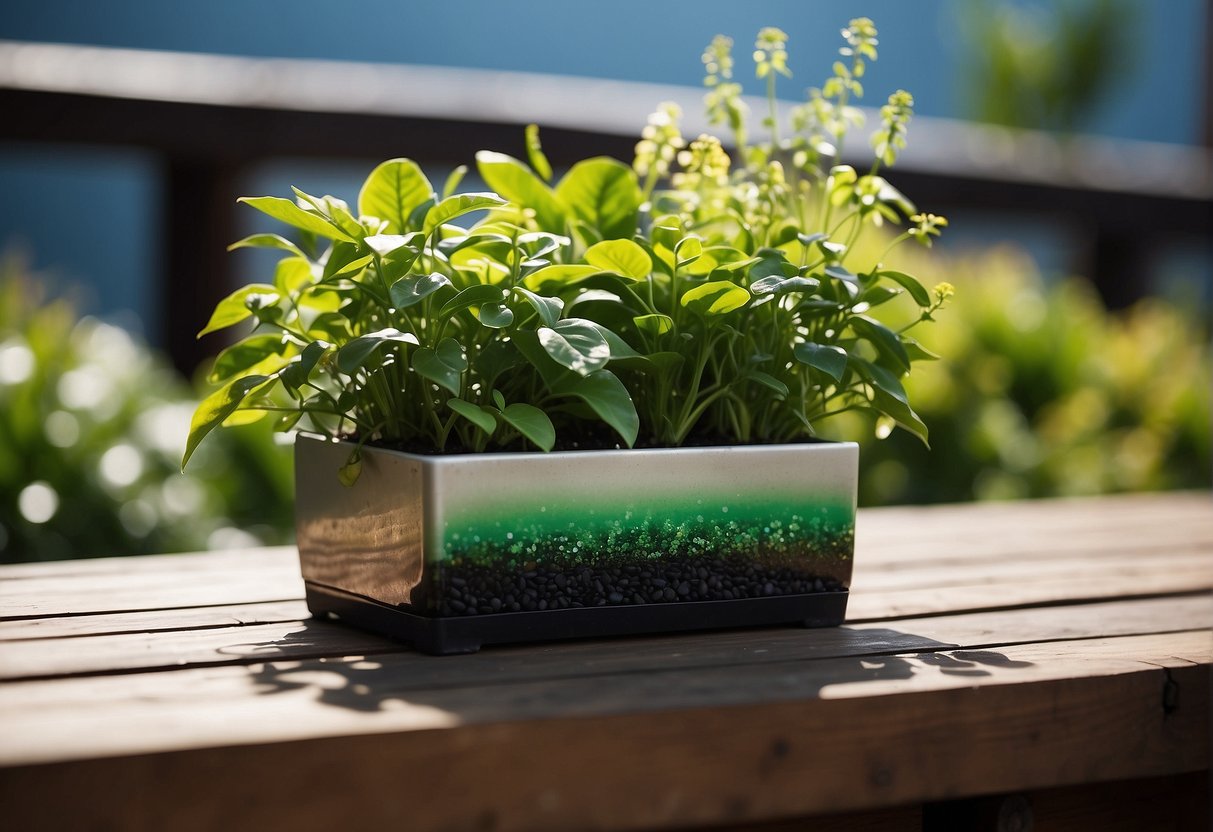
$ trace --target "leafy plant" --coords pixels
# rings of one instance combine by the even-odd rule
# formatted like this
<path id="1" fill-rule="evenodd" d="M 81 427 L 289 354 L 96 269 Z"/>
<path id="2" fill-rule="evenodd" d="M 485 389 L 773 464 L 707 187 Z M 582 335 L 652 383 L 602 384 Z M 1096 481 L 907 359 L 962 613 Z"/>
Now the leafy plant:
<path id="1" fill-rule="evenodd" d="M 769 100 L 768 141 L 748 143 L 740 84 L 732 80 L 731 43 L 718 37 L 705 52 L 708 115 L 733 127 L 740 162 L 735 166 L 718 139 L 705 135 L 686 145 L 679 132 L 677 107 L 664 104 L 646 126 L 631 167 L 604 157 L 578 162 L 556 182 L 534 127 L 527 129 L 527 162 L 487 150 L 476 155 L 477 169 L 492 193 L 456 193 L 462 168 L 437 192 L 414 162 L 395 158 L 374 169 L 360 192 L 355 212 L 339 198 L 295 192 L 296 200 L 262 197 L 241 200 L 298 230 L 299 244 L 274 234 L 258 234 L 234 244 L 283 250 L 273 282 L 245 287 L 220 303 L 203 334 L 252 320 L 254 331 L 218 356 L 210 380 L 223 385 L 198 407 L 184 461 L 215 426 L 275 414 L 279 429 L 290 430 L 304 418 L 321 431 L 423 451 L 570 446 L 784 441 L 813 436 L 817 420 L 842 412 L 860 411 L 926 439 L 926 428 L 912 409 L 901 381 L 915 361 L 935 358 L 906 333 L 941 308 L 951 288 L 928 292 L 912 275 L 854 257 L 857 242 L 870 228 L 910 223 L 893 245 L 912 239 L 928 246 L 947 221 L 919 211 L 881 175 L 903 148 L 913 100 L 903 90 L 891 95 L 872 139 L 875 158 L 866 173 L 836 162 L 848 129 L 856 123 L 865 65 L 876 58 L 876 30 L 869 19 L 857 19 L 843 33 L 846 44 L 830 78 L 796 113 L 784 140 L 778 122 L 776 76 L 789 75 L 785 35 L 775 28 L 760 31 L 754 57 Z M 903 294 L 917 311 L 911 321 L 894 330 L 873 311 Z M 343 476 L 357 476 L 357 450 Z M 468 228 L 453 221 L 476 214 Z"/>

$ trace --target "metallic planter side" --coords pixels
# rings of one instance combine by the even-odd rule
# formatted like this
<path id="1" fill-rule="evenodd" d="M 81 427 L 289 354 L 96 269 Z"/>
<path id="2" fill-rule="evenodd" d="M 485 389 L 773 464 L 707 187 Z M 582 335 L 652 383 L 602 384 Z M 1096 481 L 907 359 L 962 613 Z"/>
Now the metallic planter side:
<path id="1" fill-rule="evenodd" d="M 852 569 L 858 446 L 841 443 L 554 453 L 421 456 L 364 447 L 361 474 L 354 486 L 341 486 L 336 475 L 354 446 L 301 435 L 296 444 L 297 539 L 310 608 L 317 614 L 337 613 L 351 622 L 403 638 L 432 653 L 461 652 L 492 642 L 797 621 L 819 626 L 841 623 Z"/>

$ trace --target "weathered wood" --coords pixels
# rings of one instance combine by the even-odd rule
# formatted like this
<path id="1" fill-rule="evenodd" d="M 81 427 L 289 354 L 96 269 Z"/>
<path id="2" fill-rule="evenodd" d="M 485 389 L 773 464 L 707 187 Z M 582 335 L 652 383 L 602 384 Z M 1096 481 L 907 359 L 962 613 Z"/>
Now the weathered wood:
<path id="1" fill-rule="evenodd" d="M 310 616 L 303 600 L 289 601 L 164 610 L 0 620 L 0 642 L 67 638 L 71 637 L 133 633 L 166 633 L 174 631 L 300 621 Z"/>
<path id="2" fill-rule="evenodd" d="M 1057 796 L 1072 784 L 1072 805 L 1113 797 L 1131 802 L 1123 817 L 1139 817 L 1151 798 L 1077 785 L 1207 772 L 1213 608 L 1207 554 L 1213 551 L 1213 521 L 1207 494 L 861 512 L 851 624 L 832 630 L 769 629 L 511 647 L 440 660 L 325 622 L 304 620 L 293 549 L 0 568 L 0 677 L 26 679 L 0 683 L 0 804 L 13 828 L 256 829 L 288 827 L 549 829 L 737 826 L 751 832 L 784 832 L 798 817 L 832 815 L 858 811 L 895 829 L 932 820 L 915 808 L 922 803 L 1024 791 L 1045 819 L 1085 820 Z M 1110 828 L 1123 816 L 1095 813 Z"/>
<path id="3" fill-rule="evenodd" d="M 547 676 L 584 675 L 707 666 L 743 666 L 834 657 L 978 647 L 987 648 L 1024 643 L 1197 630 L 1213 626 L 1213 600 L 1197 596 L 898 620 L 895 627 L 883 622 L 819 630 L 780 628 L 561 643 L 488 651 L 454 662 L 437 662 L 406 647 L 329 622 L 298 620 L 230 627 L 130 633 L 0 642 L 0 680 L 170 669 L 204 665 L 249 664 L 311 658 L 403 653 L 399 666 L 418 688 L 542 679 Z"/>
<path id="4" fill-rule="evenodd" d="M 349 825 L 353 806 L 359 827 L 406 821 L 415 827 L 522 829 L 631 828 L 714 823 L 852 810 L 988 792 L 1197 771 L 1208 767 L 1207 732 L 1208 673 L 1208 633 L 1200 633 L 1010 647 L 980 665 L 991 674 L 981 685 L 914 656 L 892 656 L 881 662 L 838 658 L 738 675 L 724 668 L 566 679 L 480 690 L 456 689 L 395 695 L 385 686 L 364 694 L 317 679 L 292 689 L 279 685 L 260 694 L 234 668 L 150 675 L 129 693 L 145 701 L 106 707 L 107 719 L 48 702 L 27 712 L 3 751 L 6 761 L 27 761 L 0 777 L 0 801 L 22 829 L 34 821 L 70 828 L 82 818 L 126 818 L 127 829 L 252 829 L 306 820 L 313 827 Z M 1180 689 L 1179 706 L 1166 714 L 1160 694 L 1168 679 Z M 291 771 L 289 800 L 281 797 L 282 771 Z M 68 758 L 122 754 L 109 760 Z M 240 747 L 214 747 L 239 737 Z M 116 679 L 86 680 L 97 687 Z"/>

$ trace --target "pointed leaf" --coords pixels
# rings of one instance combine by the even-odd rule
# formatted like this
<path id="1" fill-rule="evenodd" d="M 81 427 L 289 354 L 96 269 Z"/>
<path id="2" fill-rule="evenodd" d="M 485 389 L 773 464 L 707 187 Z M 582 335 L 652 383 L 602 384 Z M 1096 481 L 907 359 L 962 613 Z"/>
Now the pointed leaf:
<path id="1" fill-rule="evenodd" d="M 704 315 L 717 315 L 729 313 L 745 306 L 750 300 L 750 293 L 745 289 L 729 281 L 710 281 L 694 287 L 683 293 L 680 302 L 682 306 Z"/>
<path id="2" fill-rule="evenodd" d="M 360 214 L 374 216 L 387 221 L 386 234 L 403 234 L 415 228 L 416 224 L 410 218 L 413 211 L 433 197 L 433 188 L 419 167 L 410 159 L 398 158 L 383 162 L 373 170 L 361 188 L 358 199 L 358 210 Z"/>
<path id="3" fill-rule="evenodd" d="M 388 328 L 360 336 L 343 345 L 337 353 L 337 367 L 341 372 L 351 375 L 364 366 L 375 351 L 386 344 L 395 343 L 417 345 L 418 341 L 414 335 L 396 329 Z"/>
<path id="4" fill-rule="evenodd" d="M 556 187 L 555 194 L 560 203 L 573 216 L 597 230 L 603 239 L 630 239 L 637 229 L 638 210 L 643 200 L 636 176 L 631 168 L 614 159 L 600 157 L 579 162 L 572 167 Z"/>
<path id="5" fill-rule="evenodd" d="M 439 321 L 447 319 L 464 310 L 474 306 L 479 306 L 485 303 L 500 303 L 506 298 L 506 292 L 499 286 L 488 284 L 475 284 L 462 290 L 443 305 L 435 317 Z"/>
<path id="6" fill-rule="evenodd" d="M 250 336 L 223 350 L 217 357 L 207 378 L 208 382 L 214 384 L 225 381 L 240 374 L 267 374 L 276 371 L 286 364 L 287 359 L 283 355 L 288 345 L 280 334 L 260 334 Z"/>
<path id="7" fill-rule="evenodd" d="M 882 269 L 877 273 L 882 277 L 886 277 L 894 281 L 903 287 L 920 307 L 929 307 L 932 302 L 930 295 L 918 280 L 904 272 Z"/>
<path id="8" fill-rule="evenodd" d="M 529 274 L 523 280 L 524 285 L 533 290 L 540 290 L 546 287 L 561 287 L 573 284 L 591 275 L 602 273 L 602 269 L 592 265 L 572 264 L 547 266 Z"/>
<path id="9" fill-rule="evenodd" d="M 552 390 L 559 395 L 570 395 L 581 399 L 602 419 L 620 435 L 628 447 L 633 447 L 639 430 L 639 420 L 635 407 L 627 390 L 619 379 L 608 370 L 600 370 L 587 376 L 567 375 Z"/>
<path id="10" fill-rule="evenodd" d="M 539 127 L 535 124 L 528 124 L 525 129 L 525 135 L 528 160 L 533 170 L 544 180 L 550 182 L 553 176 L 553 172 L 550 164 L 542 150 L 539 134 Z"/>
<path id="11" fill-rule="evenodd" d="M 306 211 L 291 200 L 277 197 L 267 196 L 263 197 L 241 197 L 237 201 L 251 206 L 274 218 L 300 229 L 327 238 L 356 242 L 355 238 L 334 223 L 310 211 Z"/>
<path id="12" fill-rule="evenodd" d="M 592 246 L 586 251 L 584 256 L 587 263 L 597 267 L 601 271 L 607 271 L 634 280 L 645 280 L 653 269 L 652 260 L 642 247 L 630 239 L 607 239 Z"/>
<path id="13" fill-rule="evenodd" d="M 497 423 L 493 415 L 476 405 L 458 398 L 452 398 L 447 401 L 447 405 L 455 412 L 469 421 L 485 433 L 491 436 L 496 431 Z"/>
<path id="14" fill-rule="evenodd" d="M 605 338 L 595 325 L 583 319 L 574 318 L 559 321 L 551 327 L 542 327 L 536 330 L 540 345 L 556 362 L 582 376 L 586 376 L 605 367 L 611 356 L 610 348 Z"/>
<path id="15" fill-rule="evenodd" d="M 481 151 L 476 154 L 477 168 L 486 184 L 495 191 L 518 206 L 532 210 L 541 229 L 555 233 L 565 233 L 565 211 L 556 198 L 552 190 L 523 163 L 507 155 L 490 151 Z"/>
<path id="16" fill-rule="evenodd" d="M 274 248 L 289 252 L 299 257 L 305 257 L 304 253 L 292 242 L 279 235 L 270 233 L 263 233 L 251 235 L 228 246 L 227 250 L 232 251 L 247 247 Z"/>
<path id="17" fill-rule="evenodd" d="M 836 381 L 841 381 L 847 365 L 848 357 L 847 352 L 840 347 L 832 345 L 822 345 L 810 342 L 799 344 L 794 348 L 794 354 L 797 360 L 832 377 Z"/>
<path id="18" fill-rule="evenodd" d="M 910 370 L 910 359 L 898 335 L 874 319 L 861 315 L 854 315 L 849 322 L 851 329 L 859 336 L 873 345 L 882 358 L 902 375 Z"/>
<path id="19" fill-rule="evenodd" d="M 391 302 L 396 309 L 405 309 L 417 304 L 433 293 L 452 284 L 445 275 L 434 273 L 429 275 L 413 275 L 405 276 L 391 285 L 389 292 Z"/>
<path id="20" fill-rule="evenodd" d="M 559 298 L 542 296 L 521 287 L 515 287 L 514 292 L 525 299 L 535 310 L 545 325 L 549 327 L 554 326 L 559 319 L 564 307 L 564 302 Z"/>
<path id="21" fill-rule="evenodd" d="M 259 375 L 251 375 L 236 379 L 208 396 L 200 403 L 192 418 L 186 446 L 181 465 L 183 471 L 189 460 L 203 438 L 235 412 L 250 394 L 270 382 L 275 380 L 275 376 Z"/>
<path id="22" fill-rule="evenodd" d="M 555 429 L 549 417 L 541 410 L 533 406 L 521 403 L 509 404 L 503 409 L 502 414 L 503 419 L 522 434 L 525 438 L 544 451 L 550 451 L 555 443 Z"/>
<path id="23" fill-rule="evenodd" d="M 450 196 L 430 208 L 425 217 L 423 231 L 428 235 L 436 228 L 452 220 L 471 212 L 497 207 L 506 204 L 506 200 L 494 193 L 484 192 L 474 192 Z"/>
<path id="24" fill-rule="evenodd" d="M 250 284 L 237 290 L 221 301 L 217 305 L 208 323 L 198 334 L 199 338 L 210 333 L 232 326 L 254 316 L 256 310 L 276 304 L 281 297 L 276 287 L 265 284 Z"/>

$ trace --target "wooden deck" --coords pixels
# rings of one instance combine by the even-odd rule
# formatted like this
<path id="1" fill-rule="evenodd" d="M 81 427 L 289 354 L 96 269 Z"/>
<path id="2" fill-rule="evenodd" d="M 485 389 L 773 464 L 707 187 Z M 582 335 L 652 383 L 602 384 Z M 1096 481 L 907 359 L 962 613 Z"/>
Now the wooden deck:
<path id="1" fill-rule="evenodd" d="M 770 629 L 497 648 L 466 657 L 430 658 L 382 639 L 308 619 L 292 549 L 279 549 L 0 567 L 0 804 L 5 829 L 262 830 L 399 828 L 505 830 L 678 828 L 791 829 L 997 829 L 998 819 L 1034 817 L 1035 829 L 1207 829 L 1213 606 L 1213 502 L 1208 493 L 861 511 L 849 622 L 834 630 Z"/>

